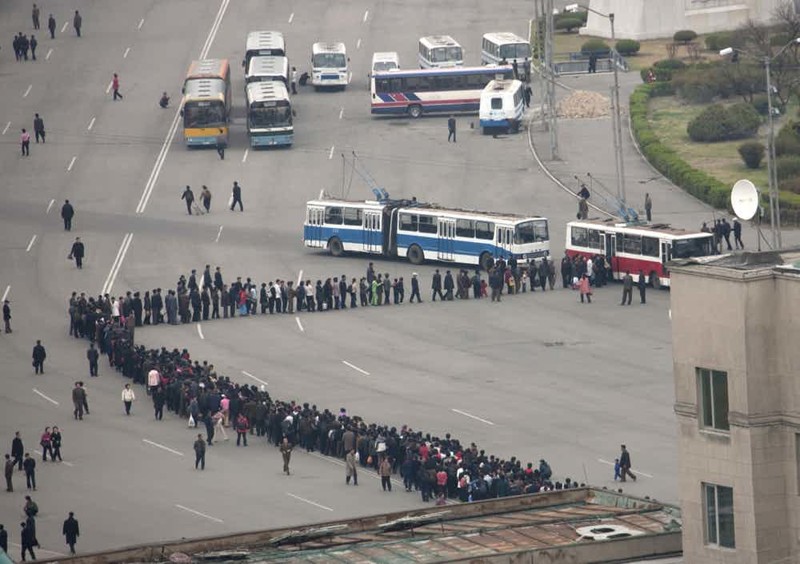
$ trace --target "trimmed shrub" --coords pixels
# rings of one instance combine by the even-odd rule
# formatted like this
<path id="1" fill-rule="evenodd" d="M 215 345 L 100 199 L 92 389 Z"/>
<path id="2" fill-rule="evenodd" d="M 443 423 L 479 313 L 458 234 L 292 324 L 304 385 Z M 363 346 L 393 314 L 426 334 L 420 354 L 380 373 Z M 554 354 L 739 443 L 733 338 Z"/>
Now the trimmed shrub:
<path id="1" fill-rule="evenodd" d="M 690 138 L 696 142 L 712 142 L 739 139 L 749 137 L 755 134 L 761 121 L 759 115 L 750 104 L 741 103 L 728 107 L 718 104 L 711 105 L 688 123 L 687 132 Z"/>
<path id="2" fill-rule="evenodd" d="M 742 34 L 730 31 L 723 32 L 718 32 L 707 35 L 705 38 L 706 49 L 717 52 L 728 47 L 736 48 L 740 48 L 743 46 L 744 42 Z"/>
<path id="3" fill-rule="evenodd" d="M 685 63 L 679 59 L 665 59 L 657 61 L 652 65 L 656 68 L 661 69 L 665 69 L 678 70 L 683 69 L 687 67 L 686 63 Z"/>
<path id="4" fill-rule="evenodd" d="M 581 52 L 585 54 L 594 53 L 598 54 L 601 53 L 607 53 L 610 49 L 608 45 L 604 40 L 595 38 L 596 39 L 591 39 L 583 43 L 581 47 Z"/>
<path id="5" fill-rule="evenodd" d="M 775 162 L 776 168 L 776 174 L 779 181 L 785 180 L 794 177 L 800 176 L 800 156 L 794 155 L 784 155 L 777 158 Z"/>
<path id="6" fill-rule="evenodd" d="M 710 103 L 716 97 L 728 98 L 731 93 L 729 83 L 721 79 L 719 66 L 704 64 L 699 64 L 680 71 L 676 71 L 672 78 L 673 85 L 678 95 L 685 100 L 691 103 L 700 104 Z"/>
<path id="7" fill-rule="evenodd" d="M 617 52 L 624 56 L 629 56 L 637 54 L 639 51 L 641 46 L 639 42 L 631 39 L 623 39 L 616 42 L 615 47 Z"/>
<path id="8" fill-rule="evenodd" d="M 754 169 L 758 169 L 765 155 L 765 148 L 763 144 L 759 142 L 746 142 L 738 147 L 738 151 L 747 168 Z"/>
<path id="9" fill-rule="evenodd" d="M 785 191 L 800 195 L 800 176 L 796 176 L 779 182 L 779 191 Z"/>
<path id="10" fill-rule="evenodd" d="M 675 94 L 675 90 L 673 84 L 668 81 L 664 82 L 656 82 L 652 84 L 651 97 L 658 97 L 671 96 Z"/>
<path id="11" fill-rule="evenodd" d="M 563 30 L 569 33 L 583 26 L 583 22 L 579 18 L 566 17 L 560 18 L 555 22 L 555 28 L 558 30 Z"/>
<path id="12" fill-rule="evenodd" d="M 692 30 L 680 30 L 675 32 L 673 36 L 673 41 L 680 43 L 689 43 L 697 38 L 697 33 Z"/>
<path id="13" fill-rule="evenodd" d="M 775 152 L 776 156 L 791 155 L 800 155 L 800 137 L 797 132 L 797 129 L 800 125 L 796 122 L 790 122 L 781 128 L 775 138 Z"/>
<path id="14" fill-rule="evenodd" d="M 666 59 L 658 61 L 649 69 L 641 69 L 640 74 L 643 82 L 647 82 L 648 71 L 652 71 L 657 81 L 668 81 L 672 79 L 674 71 L 683 69 L 688 65 L 677 59 Z"/>

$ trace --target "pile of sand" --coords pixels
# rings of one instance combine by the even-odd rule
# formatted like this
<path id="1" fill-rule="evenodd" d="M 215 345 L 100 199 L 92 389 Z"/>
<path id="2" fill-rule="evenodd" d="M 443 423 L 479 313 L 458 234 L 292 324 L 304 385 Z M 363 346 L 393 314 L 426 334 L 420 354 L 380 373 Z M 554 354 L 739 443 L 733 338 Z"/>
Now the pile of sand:
<path id="1" fill-rule="evenodd" d="M 598 118 L 610 115 L 611 104 L 610 98 L 599 93 L 595 92 L 578 90 L 573 92 L 567 97 L 557 104 L 557 113 L 558 117 L 570 119 L 589 118 Z"/>

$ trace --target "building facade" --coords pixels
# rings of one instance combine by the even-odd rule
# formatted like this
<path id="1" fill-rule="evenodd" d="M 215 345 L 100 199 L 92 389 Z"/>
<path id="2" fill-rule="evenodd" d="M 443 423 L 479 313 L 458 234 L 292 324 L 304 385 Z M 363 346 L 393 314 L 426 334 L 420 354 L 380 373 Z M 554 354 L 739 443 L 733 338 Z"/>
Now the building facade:
<path id="1" fill-rule="evenodd" d="M 794 252 L 741 253 L 671 267 L 671 309 L 675 389 L 675 411 L 679 427 L 679 494 L 683 518 L 683 550 L 686 563 L 762 564 L 800 562 L 800 249 Z"/>

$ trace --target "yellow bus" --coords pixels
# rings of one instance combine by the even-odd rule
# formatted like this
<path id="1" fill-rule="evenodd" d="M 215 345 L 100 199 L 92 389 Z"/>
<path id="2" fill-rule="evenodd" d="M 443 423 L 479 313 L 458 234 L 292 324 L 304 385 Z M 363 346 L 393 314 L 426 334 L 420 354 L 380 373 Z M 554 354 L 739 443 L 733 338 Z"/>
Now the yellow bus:
<path id="1" fill-rule="evenodd" d="M 194 60 L 191 65 L 183 86 L 183 100 L 181 113 L 183 118 L 184 138 L 187 146 L 215 146 L 219 143 L 227 147 L 232 101 L 229 61 L 225 59 Z"/>

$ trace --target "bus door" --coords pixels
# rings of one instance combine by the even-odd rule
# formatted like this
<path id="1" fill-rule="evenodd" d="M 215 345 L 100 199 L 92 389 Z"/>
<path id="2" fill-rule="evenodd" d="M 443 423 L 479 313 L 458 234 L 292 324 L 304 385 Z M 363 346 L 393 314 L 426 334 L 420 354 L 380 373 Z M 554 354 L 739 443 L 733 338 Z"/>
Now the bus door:
<path id="1" fill-rule="evenodd" d="M 455 219 L 440 218 L 438 222 L 438 260 L 449 261 L 454 261 L 454 256 Z"/>
<path id="2" fill-rule="evenodd" d="M 664 277 L 668 275 L 667 262 L 671 260 L 671 246 L 669 242 L 662 240 L 660 244 L 661 252 L 662 274 Z"/>
<path id="3" fill-rule="evenodd" d="M 365 210 L 364 215 L 363 244 L 363 250 L 367 252 L 374 253 L 382 252 L 382 247 L 381 211 Z"/>
<path id="4" fill-rule="evenodd" d="M 322 208 L 313 207 L 308 209 L 308 230 L 306 240 L 307 246 L 314 247 L 322 247 L 326 242 L 323 241 L 323 237 L 322 228 L 324 221 L 325 210 Z"/>
<path id="5" fill-rule="evenodd" d="M 503 250 L 503 255 L 509 257 L 511 256 L 511 248 L 513 241 L 513 228 L 507 227 L 497 227 L 497 246 Z"/>
<path id="6" fill-rule="evenodd" d="M 611 278 L 614 279 L 614 273 L 617 271 L 614 259 L 616 254 L 616 233 L 604 233 L 605 241 L 605 254 L 607 265 L 611 272 Z"/>

